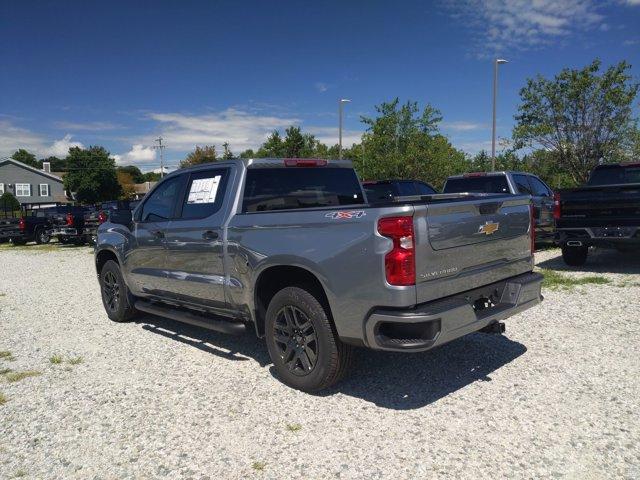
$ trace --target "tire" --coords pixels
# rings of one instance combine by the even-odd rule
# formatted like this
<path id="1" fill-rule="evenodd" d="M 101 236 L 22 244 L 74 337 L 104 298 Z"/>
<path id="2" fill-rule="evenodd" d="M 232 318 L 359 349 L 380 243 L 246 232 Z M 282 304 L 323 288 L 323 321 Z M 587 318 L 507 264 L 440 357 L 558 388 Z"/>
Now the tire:
<path id="1" fill-rule="evenodd" d="M 352 361 L 353 347 L 342 343 L 337 336 L 325 310 L 317 298 L 308 291 L 298 287 L 286 287 L 278 292 L 272 299 L 267 310 L 265 330 L 265 334 L 268 351 L 278 376 L 286 385 L 305 392 L 313 392 L 327 388 L 339 381 L 345 374 Z"/>
<path id="2" fill-rule="evenodd" d="M 570 266 L 579 266 L 583 265 L 586 261 L 588 254 L 588 247 L 584 246 L 570 246 L 564 245 L 562 248 L 562 256 L 565 263 Z"/>
<path id="3" fill-rule="evenodd" d="M 37 228 L 35 232 L 35 238 L 36 244 L 46 244 L 50 242 L 51 237 L 49 236 L 44 228 Z"/>
<path id="4" fill-rule="evenodd" d="M 134 307 L 134 298 L 123 279 L 118 263 L 112 260 L 108 260 L 104 265 L 100 274 L 100 281 L 101 295 L 104 307 L 107 314 L 110 319 L 116 322 L 125 322 L 131 320 L 137 312 Z"/>

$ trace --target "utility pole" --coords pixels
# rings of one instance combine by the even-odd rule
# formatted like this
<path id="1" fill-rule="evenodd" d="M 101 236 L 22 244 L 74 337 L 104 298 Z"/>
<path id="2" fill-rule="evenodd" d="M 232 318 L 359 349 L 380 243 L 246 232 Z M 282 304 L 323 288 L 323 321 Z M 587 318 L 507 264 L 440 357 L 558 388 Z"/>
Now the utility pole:
<path id="1" fill-rule="evenodd" d="M 347 103 L 352 101 L 348 99 L 339 99 L 339 159 L 342 159 L 342 141 L 343 119 L 343 103 Z"/>
<path id="2" fill-rule="evenodd" d="M 504 59 L 494 59 L 494 68 L 493 91 L 493 106 L 492 129 L 492 153 L 491 157 L 492 167 L 492 171 L 495 171 L 495 164 L 496 160 L 495 156 L 496 136 L 496 113 L 497 93 L 498 71 L 498 64 L 508 63 L 508 61 Z"/>
<path id="3" fill-rule="evenodd" d="M 163 138 L 160 136 L 154 141 L 159 143 L 158 144 L 157 146 L 153 146 L 153 148 L 158 149 L 159 149 L 160 153 L 160 177 L 163 178 L 164 176 L 164 166 L 163 155 L 163 151 L 166 146 L 162 144 Z"/>

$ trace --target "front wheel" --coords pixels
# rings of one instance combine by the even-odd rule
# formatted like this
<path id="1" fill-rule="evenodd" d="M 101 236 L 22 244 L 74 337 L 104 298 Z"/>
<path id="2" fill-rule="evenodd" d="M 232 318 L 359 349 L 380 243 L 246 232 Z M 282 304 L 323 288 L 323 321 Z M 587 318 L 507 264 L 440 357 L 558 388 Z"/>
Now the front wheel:
<path id="1" fill-rule="evenodd" d="M 317 391 L 331 386 L 343 377 L 352 359 L 352 347 L 341 342 L 334 331 L 326 311 L 315 296 L 306 290 L 296 287 L 286 287 L 278 292 L 270 302 L 266 316 L 266 341 L 268 350 L 278 376 L 286 384 L 294 388 L 308 392 Z"/>
<path id="2" fill-rule="evenodd" d="M 125 283 L 118 263 L 112 260 L 108 260 L 103 266 L 100 275 L 100 281 L 101 293 L 103 304 L 109 318 L 116 322 L 124 322 L 132 319 L 136 312 L 135 308 L 133 307 L 134 299 Z"/>
<path id="3" fill-rule="evenodd" d="M 584 246 L 572 246 L 564 245 L 562 248 L 562 256 L 565 263 L 570 266 L 579 266 L 583 265 L 586 261 L 588 254 L 588 247 Z"/>

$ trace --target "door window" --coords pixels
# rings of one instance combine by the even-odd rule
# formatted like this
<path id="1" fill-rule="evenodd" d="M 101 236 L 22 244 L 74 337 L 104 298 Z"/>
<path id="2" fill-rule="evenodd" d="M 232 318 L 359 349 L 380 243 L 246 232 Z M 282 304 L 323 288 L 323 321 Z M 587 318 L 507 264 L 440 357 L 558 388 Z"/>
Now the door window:
<path id="1" fill-rule="evenodd" d="M 172 218 L 176 203 L 184 177 L 184 175 L 179 175 L 166 180 L 157 187 L 146 200 L 143 205 L 141 217 L 141 222 L 159 222 L 168 220 Z"/>
<path id="2" fill-rule="evenodd" d="M 184 199 L 178 217 L 183 220 L 205 218 L 210 216 L 217 212 L 221 207 L 225 192 L 228 173 L 228 169 L 219 168 L 213 170 L 201 171 L 191 174 Z"/>
<path id="3" fill-rule="evenodd" d="M 524 175 L 513 175 L 513 178 L 516 184 L 519 194 L 534 195 L 528 181 L 528 176 Z"/>
<path id="4" fill-rule="evenodd" d="M 529 180 L 533 191 L 536 196 L 551 196 L 551 192 L 545 184 L 537 178 L 533 176 L 529 176 Z"/>

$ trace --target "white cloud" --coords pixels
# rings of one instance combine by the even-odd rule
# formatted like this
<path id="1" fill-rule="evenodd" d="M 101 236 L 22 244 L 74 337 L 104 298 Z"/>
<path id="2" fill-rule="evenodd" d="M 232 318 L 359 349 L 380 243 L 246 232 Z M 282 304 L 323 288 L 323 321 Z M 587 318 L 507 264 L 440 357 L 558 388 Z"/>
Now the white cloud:
<path id="1" fill-rule="evenodd" d="M 81 142 L 72 141 L 72 136 L 68 134 L 62 138 L 51 143 L 43 136 L 21 127 L 16 126 L 8 120 L 0 120 L 0 157 L 9 156 L 22 147 L 38 157 L 57 156 L 63 157 L 67 155 L 69 148 L 76 146 L 83 147 Z"/>
<path id="2" fill-rule="evenodd" d="M 192 150 L 196 145 L 216 145 L 220 150 L 223 143 L 229 142 L 232 151 L 237 152 L 250 148 L 255 148 L 262 144 L 271 132 L 278 129 L 282 130 L 291 125 L 296 125 L 301 123 L 300 119 L 254 114 L 235 109 L 228 109 L 221 112 L 198 115 L 194 115 L 179 113 L 148 113 L 148 118 L 159 123 L 159 132 L 167 145 L 167 149 L 184 152 Z M 149 145 L 153 143 L 153 137 L 147 137 L 135 143 Z"/>
<path id="3" fill-rule="evenodd" d="M 623 41 L 623 45 L 626 46 L 631 46 L 640 44 L 640 40 L 638 39 L 630 39 Z"/>
<path id="4" fill-rule="evenodd" d="M 445 130 L 450 130 L 458 132 L 471 131 L 487 128 L 487 124 L 463 121 L 454 121 L 452 122 L 443 122 L 439 125 Z"/>
<path id="5" fill-rule="evenodd" d="M 58 121 L 60 122 L 55 122 L 54 126 L 59 129 L 70 131 L 76 130 L 77 131 L 104 131 L 117 129 L 122 127 L 120 125 L 114 124 L 110 122 L 102 122 L 98 121 L 94 122 L 74 122 Z"/>
<path id="6" fill-rule="evenodd" d="M 490 55 L 510 49 L 524 50 L 541 45 L 549 44 L 574 32 L 600 26 L 604 18 L 598 11 L 599 4 L 593 0 L 566 0 L 561 2 L 556 0 L 467 0 L 463 2 L 448 0 L 447 5 L 455 18 L 461 18 L 474 29 L 478 37 L 478 43 L 483 55 Z"/>
<path id="7" fill-rule="evenodd" d="M 84 148 L 83 144 L 79 142 L 71 141 L 72 137 L 69 133 L 62 138 L 62 139 L 54 141 L 53 144 L 45 149 L 43 156 L 50 156 L 65 157 L 68 153 L 69 149 L 73 147 L 77 147 Z"/>
<path id="8" fill-rule="evenodd" d="M 137 144 L 132 146 L 131 150 L 123 154 L 112 155 L 118 165 L 141 164 L 155 162 L 156 158 L 156 150 L 150 146 L 146 146 L 139 144 Z"/>
<path id="9" fill-rule="evenodd" d="M 623 2 L 630 6 L 640 6 L 640 0 L 626 0 Z"/>
<path id="10" fill-rule="evenodd" d="M 315 88 L 321 93 L 322 93 L 326 92 L 329 88 L 327 84 L 322 82 L 316 82 L 314 85 Z"/>

